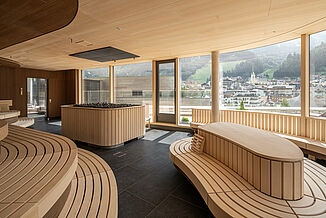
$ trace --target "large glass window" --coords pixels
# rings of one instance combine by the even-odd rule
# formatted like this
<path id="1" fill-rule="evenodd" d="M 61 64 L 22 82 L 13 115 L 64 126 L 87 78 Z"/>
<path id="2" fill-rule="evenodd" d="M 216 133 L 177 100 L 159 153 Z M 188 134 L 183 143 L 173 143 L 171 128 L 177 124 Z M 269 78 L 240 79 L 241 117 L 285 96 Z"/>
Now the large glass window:
<path id="1" fill-rule="evenodd" d="M 152 65 L 151 61 L 146 63 L 141 63 L 125 65 L 117 66 L 114 67 L 114 72 L 115 80 L 114 84 L 115 90 L 116 103 L 120 103 L 139 104 L 147 105 L 146 109 L 147 111 L 146 113 L 152 114 Z"/>
<path id="2" fill-rule="evenodd" d="M 109 102 L 110 91 L 109 90 L 109 68 L 97 68 L 95 69 L 90 69 L 82 70 L 82 102 L 85 103 Z"/>
<path id="3" fill-rule="evenodd" d="M 211 104 L 211 58 L 211 55 L 201 56 L 181 58 L 179 61 L 180 90 L 180 124 L 188 124 L 191 120 L 192 112 L 192 108 L 196 108 L 209 109 Z"/>
<path id="4" fill-rule="evenodd" d="M 326 117 L 326 31 L 325 31 L 310 35 L 310 116 L 319 116 Z"/>
<path id="5" fill-rule="evenodd" d="M 223 97 L 222 104 L 226 109 L 253 110 L 277 112 L 295 114 L 299 114 L 301 110 L 301 43 L 300 39 L 293 40 L 259 48 L 236 52 L 221 54 L 220 61 L 222 65 L 223 79 Z"/>

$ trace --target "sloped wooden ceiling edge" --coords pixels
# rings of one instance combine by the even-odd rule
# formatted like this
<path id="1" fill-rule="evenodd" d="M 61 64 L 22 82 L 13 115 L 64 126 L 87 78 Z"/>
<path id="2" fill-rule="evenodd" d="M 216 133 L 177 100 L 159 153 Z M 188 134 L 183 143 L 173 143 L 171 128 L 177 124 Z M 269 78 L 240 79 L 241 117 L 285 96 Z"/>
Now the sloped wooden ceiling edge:
<path id="1" fill-rule="evenodd" d="M 79 4 L 78 0 L 35 0 L 31 1 L 11 0 L 2 0 L 0 3 L 0 50 L 11 46 L 60 29 L 70 24 L 76 16 Z"/>
<path id="2" fill-rule="evenodd" d="M 5 67 L 18 68 L 22 65 L 18 62 L 10 59 L 0 57 L 0 67 L 4 66 Z"/>

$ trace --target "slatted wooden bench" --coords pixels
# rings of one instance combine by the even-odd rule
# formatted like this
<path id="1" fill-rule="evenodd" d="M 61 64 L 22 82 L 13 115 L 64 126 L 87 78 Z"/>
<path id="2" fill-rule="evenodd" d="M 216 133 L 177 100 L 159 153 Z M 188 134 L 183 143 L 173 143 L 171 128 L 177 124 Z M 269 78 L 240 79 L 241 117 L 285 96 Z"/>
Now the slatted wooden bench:
<path id="1" fill-rule="evenodd" d="M 34 130 L 8 125 L 4 121 L 0 121 L 0 154 L 0 217 L 78 217 L 117 217 L 117 185 L 112 171 L 108 165 L 98 156 L 90 152 L 81 149 L 77 149 L 76 145 L 70 140 L 64 137 Z M 6 132 L 6 126 L 9 130 L 7 136 Z"/>
<path id="2" fill-rule="evenodd" d="M 295 184 L 300 184 L 300 173 L 296 175 L 295 165 L 289 168 L 284 168 L 280 171 L 272 165 L 264 169 L 265 158 L 260 159 L 257 163 L 254 158 L 248 158 L 248 151 L 241 147 L 235 147 L 233 143 L 229 143 L 231 138 L 221 138 L 217 141 L 214 134 L 206 134 L 200 126 L 199 133 L 205 138 L 204 153 L 194 151 L 191 146 L 191 138 L 179 140 L 170 146 L 170 157 L 175 166 L 181 170 L 197 189 L 205 201 L 212 213 L 217 217 L 271 217 L 326 216 L 326 169 L 318 164 L 308 159 L 304 159 L 304 166 L 303 173 L 304 179 L 301 188 L 299 185 L 299 190 L 302 188 L 302 196 L 297 196 Z M 267 182 L 264 177 L 257 176 L 248 166 L 250 165 L 259 166 L 259 174 L 263 174 L 268 175 L 270 171 L 272 175 L 268 178 L 270 182 L 277 181 L 282 181 L 283 177 L 294 178 L 287 181 L 270 184 L 266 190 L 261 190 L 263 184 Z M 278 190 L 281 190 L 281 195 L 277 196 Z M 280 166 L 285 166 L 289 162 L 285 162 Z M 276 179 L 276 177 L 281 176 L 281 180 Z M 282 193 L 282 190 L 287 190 L 287 193 Z M 256 183 L 260 183 L 258 188 Z M 240 134 L 235 131 L 234 134 Z M 287 200 L 292 198 L 296 200 Z M 274 197 L 270 196 L 274 193 Z"/>
<path id="3" fill-rule="evenodd" d="M 0 217 L 42 217 L 55 203 L 69 185 L 77 168 L 77 147 L 72 141 L 64 137 L 41 132 L 33 130 L 9 125 L 8 136 L 1 141 L 0 154 Z"/>
<path id="4" fill-rule="evenodd" d="M 295 136 L 288 135 L 275 133 L 275 134 L 279 136 L 287 139 L 291 141 L 301 148 L 306 152 L 304 153 L 312 154 L 311 159 L 316 159 L 313 157 L 318 157 L 318 158 L 326 160 L 326 143 L 325 143 L 311 139 L 305 137 Z"/>
<path id="5" fill-rule="evenodd" d="M 20 115 L 20 111 L 14 110 L 10 110 L 10 106 L 12 106 L 12 100 L 0 100 L 0 120 L 4 120 L 10 124 L 17 126 L 24 127 L 28 127 L 33 125 L 34 124 L 34 120 L 33 118 L 23 117 L 19 117 Z"/>
<path id="6" fill-rule="evenodd" d="M 0 120 L 0 141 L 4 139 L 6 136 L 7 138 L 8 132 L 8 126 L 7 122 Z"/>
<path id="7" fill-rule="evenodd" d="M 62 210 L 58 216 L 59 217 L 117 217 L 118 209 L 118 196 L 116 180 L 111 169 L 105 161 L 96 155 L 88 151 L 82 149 L 78 149 L 78 166 L 71 184 L 71 188 L 67 199 Z"/>

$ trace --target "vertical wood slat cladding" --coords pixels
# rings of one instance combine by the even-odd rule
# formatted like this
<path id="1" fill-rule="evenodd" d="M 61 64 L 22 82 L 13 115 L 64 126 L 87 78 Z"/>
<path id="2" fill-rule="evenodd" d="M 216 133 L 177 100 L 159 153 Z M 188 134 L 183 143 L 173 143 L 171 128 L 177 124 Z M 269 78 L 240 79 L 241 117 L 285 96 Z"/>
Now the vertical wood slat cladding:
<path id="1" fill-rule="evenodd" d="M 76 94 L 73 90 L 75 89 L 75 81 L 77 78 L 76 70 L 58 71 L 48 71 L 32 69 L 22 68 L 18 68 L 0 67 L 0 99 L 11 99 L 13 102 L 12 110 L 18 110 L 21 112 L 21 116 L 26 117 L 27 115 L 27 78 L 41 78 L 48 79 L 48 98 L 52 100 L 52 102 L 48 104 L 48 117 L 60 117 L 60 106 L 66 104 L 71 104 L 76 103 Z M 23 95 L 20 94 L 20 90 L 22 87 Z"/>
<path id="2" fill-rule="evenodd" d="M 220 122 L 228 122 L 240 124 L 264 130 L 288 135 L 306 137 L 315 140 L 319 141 L 326 142 L 326 119 L 319 118 L 313 117 L 303 118 L 298 115 L 293 115 L 273 113 L 264 112 L 248 111 L 220 110 L 219 114 Z M 192 122 L 203 123 L 210 123 L 211 111 L 210 109 L 192 109 Z"/>
<path id="3" fill-rule="evenodd" d="M 145 133 L 145 106 L 139 106 L 124 108 L 108 109 L 84 108 L 69 106 L 61 106 L 62 120 L 62 134 L 67 137 L 76 140 L 100 146 L 112 146 L 120 144 L 132 139 L 143 136 Z"/>
<path id="4" fill-rule="evenodd" d="M 220 161 L 233 170 L 246 180 L 257 189 L 266 194 L 274 197 L 289 200 L 299 200 L 303 195 L 303 161 L 281 161 L 273 160 L 261 157 L 242 147 L 235 143 L 215 134 L 199 128 L 199 134 L 205 138 L 204 147 L 204 152 L 210 155 Z"/>

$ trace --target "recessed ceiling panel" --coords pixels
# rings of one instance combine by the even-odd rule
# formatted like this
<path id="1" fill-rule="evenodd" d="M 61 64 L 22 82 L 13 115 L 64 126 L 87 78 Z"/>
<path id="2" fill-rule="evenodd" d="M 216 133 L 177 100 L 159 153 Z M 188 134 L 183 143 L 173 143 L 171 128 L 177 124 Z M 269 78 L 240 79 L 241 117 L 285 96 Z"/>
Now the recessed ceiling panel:
<path id="1" fill-rule="evenodd" d="M 83 52 L 72 54 L 70 56 L 91 60 L 101 62 L 115 61 L 118 60 L 133 58 L 139 57 L 140 56 L 121 50 L 116 48 L 110 47 L 105 47 L 99 49 L 91 50 Z"/>

